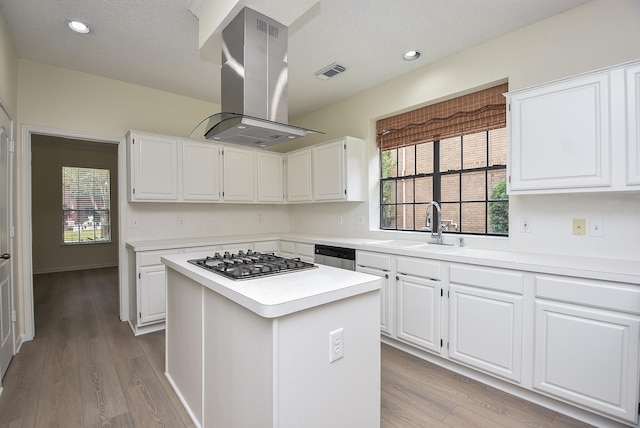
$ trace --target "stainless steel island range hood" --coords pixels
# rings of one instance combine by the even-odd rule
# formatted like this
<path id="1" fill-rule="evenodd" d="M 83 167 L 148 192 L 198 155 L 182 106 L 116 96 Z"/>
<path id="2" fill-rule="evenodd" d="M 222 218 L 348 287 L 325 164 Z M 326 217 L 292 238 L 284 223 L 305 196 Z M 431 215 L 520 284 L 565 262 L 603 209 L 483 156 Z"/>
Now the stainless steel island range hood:
<path id="1" fill-rule="evenodd" d="M 288 125 L 288 99 L 287 95 L 288 73 L 287 61 L 288 33 L 286 26 L 255 11 L 245 7 L 238 14 L 222 31 L 221 103 L 222 111 L 205 119 L 190 134 L 189 138 L 194 139 L 224 142 L 263 148 L 304 136 L 309 132 L 319 132 Z"/>

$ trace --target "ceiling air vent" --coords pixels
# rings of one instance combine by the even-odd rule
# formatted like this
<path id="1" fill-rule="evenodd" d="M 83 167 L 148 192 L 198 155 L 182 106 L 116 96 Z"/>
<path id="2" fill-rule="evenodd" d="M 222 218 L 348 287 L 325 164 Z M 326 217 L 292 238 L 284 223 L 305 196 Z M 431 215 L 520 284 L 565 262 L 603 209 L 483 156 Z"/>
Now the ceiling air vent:
<path id="1" fill-rule="evenodd" d="M 338 64 L 334 63 L 314 73 L 316 77 L 317 77 L 323 80 L 326 80 L 333 77 L 346 71 L 346 67 Z"/>

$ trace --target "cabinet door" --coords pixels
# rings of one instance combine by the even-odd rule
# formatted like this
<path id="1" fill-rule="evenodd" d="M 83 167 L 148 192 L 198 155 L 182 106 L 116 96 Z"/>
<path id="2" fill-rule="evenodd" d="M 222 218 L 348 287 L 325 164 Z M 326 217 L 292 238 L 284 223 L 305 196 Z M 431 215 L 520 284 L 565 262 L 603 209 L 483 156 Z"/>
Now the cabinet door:
<path id="1" fill-rule="evenodd" d="M 425 349 L 440 353 L 441 347 L 441 326 L 440 322 L 441 302 L 441 285 L 439 281 L 425 279 L 402 275 L 397 275 L 398 291 L 398 320 L 397 337 L 419 346 Z"/>
<path id="2" fill-rule="evenodd" d="M 139 301 L 138 325 L 143 325 L 157 322 L 164 321 L 165 317 L 166 291 L 166 277 L 164 265 L 159 265 L 155 266 L 148 266 L 140 268 L 140 281 L 138 297 Z"/>
<path id="3" fill-rule="evenodd" d="M 636 185 L 640 184 L 640 64 L 626 69 L 627 104 L 627 121 L 628 137 L 627 146 L 627 158 L 628 162 L 627 169 L 627 185 Z"/>
<path id="4" fill-rule="evenodd" d="M 523 305 L 522 296 L 490 290 L 464 286 L 451 283 L 450 288 L 450 329 L 449 354 L 450 358 L 457 361 L 517 382 L 521 382 Z"/>
<path id="5" fill-rule="evenodd" d="M 313 147 L 313 195 L 315 200 L 342 200 L 346 199 L 345 171 L 345 142 L 341 140 L 329 144 Z"/>
<path id="6" fill-rule="evenodd" d="M 639 342 L 640 332 L 640 319 L 636 316 L 568 304 L 537 300 L 535 304 L 535 355 L 534 388 L 567 401 L 578 404 L 601 413 L 634 423 L 637 423 Z"/>
<path id="7" fill-rule="evenodd" d="M 610 78 L 608 73 L 601 73 L 564 81 L 516 93 L 510 97 L 510 160 L 509 165 L 510 191 L 541 191 L 532 193 L 542 193 L 546 190 L 601 187 L 611 185 L 610 155 L 611 150 L 610 127 Z"/>
<path id="8" fill-rule="evenodd" d="M 178 201 L 178 178 L 179 174 L 178 161 L 178 140 L 156 136 L 132 135 L 130 139 L 130 194 L 130 201 Z"/>
<path id="9" fill-rule="evenodd" d="M 287 200 L 293 202 L 312 201 L 312 157 L 311 150 L 307 149 L 287 154 Z"/>
<path id="10" fill-rule="evenodd" d="M 391 284 L 390 275 L 388 271 L 379 270 L 361 266 L 358 266 L 357 271 L 377 276 L 382 278 L 382 286 L 380 292 L 380 324 L 381 332 L 391 335 L 393 334 L 393 328 L 391 323 L 392 317 L 392 307 L 393 302 L 391 298 Z"/>
<path id="11" fill-rule="evenodd" d="M 224 186 L 223 198 L 227 201 L 254 201 L 254 162 L 253 151 L 233 148 L 225 147 L 223 152 L 224 164 L 223 170 L 224 176 L 223 186 Z"/>
<path id="12" fill-rule="evenodd" d="M 256 152 L 257 166 L 257 200 L 261 202 L 282 202 L 284 199 L 284 155 L 276 153 Z"/>
<path id="13" fill-rule="evenodd" d="M 219 201 L 221 192 L 220 188 L 221 168 L 221 150 L 219 146 L 207 143 L 201 143 L 189 141 L 183 141 L 182 145 L 183 157 L 183 200 L 188 201 Z"/>

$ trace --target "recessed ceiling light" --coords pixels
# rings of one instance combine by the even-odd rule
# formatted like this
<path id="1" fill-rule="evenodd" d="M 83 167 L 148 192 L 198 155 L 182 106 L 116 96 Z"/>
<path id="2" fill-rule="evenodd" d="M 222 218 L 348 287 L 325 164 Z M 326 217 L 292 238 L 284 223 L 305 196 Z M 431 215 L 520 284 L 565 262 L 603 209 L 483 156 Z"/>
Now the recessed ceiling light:
<path id="1" fill-rule="evenodd" d="M 415 50 L 410 50 L 412 51 L 408 51 L 403 55 L 403 59 L 408 60 L 406 61 L 411 61 L 415 60 L 419 58 L 421 54 L 420 52 Z"/>
<path id="2" fill-rule="evenodd" d="M 88 26 L 88 25 L 82 22 L 73 20 L 69 20 L 71 21 L 67 21 L 67 26 L 73 31 L 77 33 L 84 34 L 88 34 L 91 30 Z"/>

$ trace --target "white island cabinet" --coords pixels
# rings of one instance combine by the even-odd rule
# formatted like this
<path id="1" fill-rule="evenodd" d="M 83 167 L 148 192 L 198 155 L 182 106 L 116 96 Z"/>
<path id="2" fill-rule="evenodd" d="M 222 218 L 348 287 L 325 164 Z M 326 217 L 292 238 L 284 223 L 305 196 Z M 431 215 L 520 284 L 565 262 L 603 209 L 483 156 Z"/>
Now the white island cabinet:
<path id="1" fill-rule="evenodd" d="M 197 427 L 272 428 L 378 427 L 380 423 L 379 278 L 365 274 L 326 266 L 313 269 L 242 281 L 234 281 L 187 263 L 185 256 L 175 255 L 162 258 L 167 268 L 166 375 Z M 336 345 L 330 338 L 336 330 L 342 330 L 343 357 L 330 362 L 331 352 Z"/>

